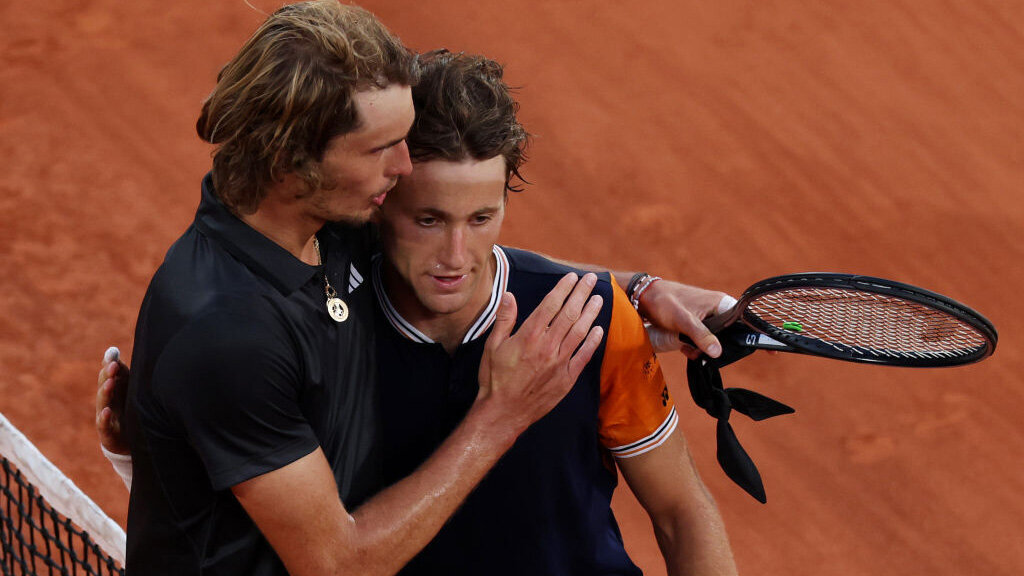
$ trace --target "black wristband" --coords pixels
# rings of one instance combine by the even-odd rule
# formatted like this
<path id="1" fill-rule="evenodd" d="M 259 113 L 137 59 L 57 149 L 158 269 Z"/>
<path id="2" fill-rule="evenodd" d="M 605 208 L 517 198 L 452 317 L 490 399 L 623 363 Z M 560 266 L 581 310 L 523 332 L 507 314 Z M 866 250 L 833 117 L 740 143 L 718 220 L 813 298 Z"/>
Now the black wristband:
<path id="1" fill-rule="evenodd" d="M 634 293 L 637 288 L 642 281 L 646 277 L 650 274 L 643 272 L 638 272 L 632 276 L 628 284 L 625 292 L 628 299 L 632 301 Z"/>

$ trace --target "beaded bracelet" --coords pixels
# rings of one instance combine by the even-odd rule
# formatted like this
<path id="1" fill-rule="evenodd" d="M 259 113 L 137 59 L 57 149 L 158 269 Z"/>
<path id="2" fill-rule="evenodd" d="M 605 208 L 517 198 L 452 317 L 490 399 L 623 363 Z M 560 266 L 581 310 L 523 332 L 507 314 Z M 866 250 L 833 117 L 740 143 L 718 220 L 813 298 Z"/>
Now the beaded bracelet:
<path id="1" fill-rule="evenodd" d="M 626 294 L 634 308 L 639 311 L 639 305 L 640 299 L 645 291 L 655 282 L 662 279 L 656 276 L 652 276 L 646 273 L 638 273 L 632 277 L 627 289 Z"/>

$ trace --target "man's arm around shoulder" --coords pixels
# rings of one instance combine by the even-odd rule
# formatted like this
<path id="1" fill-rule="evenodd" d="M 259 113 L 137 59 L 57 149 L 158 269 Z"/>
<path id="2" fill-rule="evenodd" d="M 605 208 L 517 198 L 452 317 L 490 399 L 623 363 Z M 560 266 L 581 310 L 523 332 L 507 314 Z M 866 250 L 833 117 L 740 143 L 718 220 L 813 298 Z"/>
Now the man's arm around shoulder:
<path id="1" fill-rule="evenodd" d="M 481 421 L 465 421 L 426 463 L 411 476 L 380 493 L 352 513 L 346 510 L 340 499 L 330 466 L 320 448 L 289 465 L 232 487 L 233 493 L 266 537 L 293 576 L 339 574 L 393 574 L 429 542 L 479 480 L 515 440 L 514 435 L 494 426 L 488 434 L 486 424 Z"/>
<path id="2" fill-rule="evenodd" d="M 394 574 L 429 542 L 474 487 L 528 426 L 548 412 L 568 391 L 604 337 L 600 327 L 590 328 L 602 304 L 601 297 L 587 298 L 597 279 L 590 274 L 577 284 L 575 275 L 566 275 L 512 336 L 517 313 L 513 295 L 505 294 L 479 370 L 480 392 L 464 421 L 415 473 L 381 492 L 353 512 L 347 511 L 340 500 L 329 464 L 319 449 L 285 466 L 232 486 L 233 493 L 272 545 L 292 576 L 321 576 L 339 574 Z"/>

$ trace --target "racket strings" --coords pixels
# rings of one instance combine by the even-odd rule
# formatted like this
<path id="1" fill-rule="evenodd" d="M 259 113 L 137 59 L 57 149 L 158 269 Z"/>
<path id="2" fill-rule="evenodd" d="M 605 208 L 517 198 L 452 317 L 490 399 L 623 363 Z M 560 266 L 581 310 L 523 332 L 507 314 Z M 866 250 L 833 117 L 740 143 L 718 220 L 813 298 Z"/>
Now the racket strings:
<path id="1" fill-rule="evenodd" d="M 780 334 L 789 334 L 815 339 L 842 352 L 851 352 L 878 357 L 907 358 L 947 358 L 973 355 L 987 345 L 987 339 L 972 326 L 950 314 L 911 300 L 882 294 L 835 288 L 795 288 L 765 294 L 752 301 L 746 310 Z"/>

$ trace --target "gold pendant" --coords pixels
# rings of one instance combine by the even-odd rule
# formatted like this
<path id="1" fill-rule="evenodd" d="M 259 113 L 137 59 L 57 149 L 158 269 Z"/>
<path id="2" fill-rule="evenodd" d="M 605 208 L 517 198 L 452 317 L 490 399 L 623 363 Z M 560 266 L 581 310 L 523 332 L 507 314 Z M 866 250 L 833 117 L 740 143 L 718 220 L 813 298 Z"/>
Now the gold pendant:
<path id="1" fill-rule="evenodd" d="M 333 320 L 340 323 L 346 321 L 349 315 L 348 305 L 341 299 L 336 297 L 328 298 L 326 305 L 328 311 Z"/>

